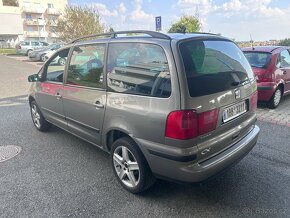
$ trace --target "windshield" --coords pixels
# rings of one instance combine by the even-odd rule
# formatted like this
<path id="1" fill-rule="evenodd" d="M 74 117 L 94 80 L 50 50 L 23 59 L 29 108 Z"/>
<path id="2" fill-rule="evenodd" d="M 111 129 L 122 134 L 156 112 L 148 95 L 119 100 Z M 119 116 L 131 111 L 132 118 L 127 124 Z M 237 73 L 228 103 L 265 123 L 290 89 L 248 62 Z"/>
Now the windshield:
<path id="1" fill-rule="evenodd" d="M 261 68 L 267 68 L 270 63 L 271 59 L 271 55 L 270 53 L 254 52 L 244 52 L 245 55 L 249 62 L 252 67 Z"/>
<path id="2" fill-rule="evenodd" d="M 189 91 L 191 96 L 194 97 L 202 96 L 224 91 L 235 88 L 237 86 L 242 85 L 254 79 L 253 73 L 251 67 L 248 62 L 243 53 L 234 43 L 229 41 L 207 40 L 193 40 L 180 43 L 179 48 L 182 57 L 187 79 Z"/>

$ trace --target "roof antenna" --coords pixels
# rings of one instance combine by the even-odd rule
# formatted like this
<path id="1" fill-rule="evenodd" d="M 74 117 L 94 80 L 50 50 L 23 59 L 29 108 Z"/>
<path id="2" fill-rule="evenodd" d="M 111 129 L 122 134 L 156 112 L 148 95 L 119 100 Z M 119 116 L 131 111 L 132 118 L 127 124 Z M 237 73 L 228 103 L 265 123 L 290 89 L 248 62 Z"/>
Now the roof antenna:
<path id="1" fill-rule="evenodd" d="M 255 50 L 253 42 L 254 42 L 252 38 L 252 35 L 250 33 L 250 41 L 252 49 L 253 50 Z"/>

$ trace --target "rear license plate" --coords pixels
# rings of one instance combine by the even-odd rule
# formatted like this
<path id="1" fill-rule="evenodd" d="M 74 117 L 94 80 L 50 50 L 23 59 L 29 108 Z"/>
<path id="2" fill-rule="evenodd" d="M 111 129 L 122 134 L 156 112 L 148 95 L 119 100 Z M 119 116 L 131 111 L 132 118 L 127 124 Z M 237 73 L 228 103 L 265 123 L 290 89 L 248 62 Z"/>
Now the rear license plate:
<path id="1" fill-rule="evenodd" d="M 244 101 L 229 107 L 224 110 L 223 115 L 223 121 L 224 123 L 233 119 L 239 116 L 247 111 L 247 109 L 246 102 Z"/>

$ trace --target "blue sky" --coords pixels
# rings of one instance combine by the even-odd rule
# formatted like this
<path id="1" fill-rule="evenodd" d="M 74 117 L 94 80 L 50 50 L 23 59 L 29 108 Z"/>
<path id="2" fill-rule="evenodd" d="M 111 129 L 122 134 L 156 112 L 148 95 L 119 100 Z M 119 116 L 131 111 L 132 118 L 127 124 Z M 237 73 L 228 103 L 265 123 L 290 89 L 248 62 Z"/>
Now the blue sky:
<path id="1" fill-rule="evenodd" d="M 290 38 L 290 0 L 131 0 L 101 0 L 97 1 L 81 0 L 68 0 L 69 4 L 84 5 L 91 7 L 99 11 L 103 22 L 107 27 L 111 26 L 116 30 L 125 30 L 140 29 L 155 30 L 155 16 L 162 16 L 162 26 L 163 32 L 167 31 L 172 23 L 176 21 L 183 15 L 197 15 L 201 21 L 202 25 L 202 31 L 207 32 L 220 33 L 224 36 L 235 39 L 240 41 L 249 40 L 251 35 L 254 41 L 277 39 Z"/>

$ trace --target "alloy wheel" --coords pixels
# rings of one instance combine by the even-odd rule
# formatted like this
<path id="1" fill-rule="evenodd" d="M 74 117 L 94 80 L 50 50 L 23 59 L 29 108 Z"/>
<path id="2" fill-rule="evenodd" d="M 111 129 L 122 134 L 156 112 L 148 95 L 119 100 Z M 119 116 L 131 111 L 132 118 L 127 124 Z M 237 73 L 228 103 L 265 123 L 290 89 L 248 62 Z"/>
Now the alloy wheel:
<path id="1" fill-rule="evenodd" d="M 140 180 L 140 172 L 138 163 L 132 152 L 126 147 L 124 146 L 120 146 L 115 149 L 113 156 L 114 168 L 121 182 L 128 187 L 133 188 L 137 186 Z"/>
<path id="2" fill-rule="evenodd" d="M 282 94 L 280 89 L 277 89 L 274 95 L 274 105 L 277 106 L 280 102 Z"/>
<path id="3" fill-rule="evenodd" d="M 32 105 L 31 110 L 32 118 L 34 123 L 37 128 L 40 128 L 41 126 L 40 119 L 40 115 L 38 111 L 38 109 L 36 105 Z"/>

